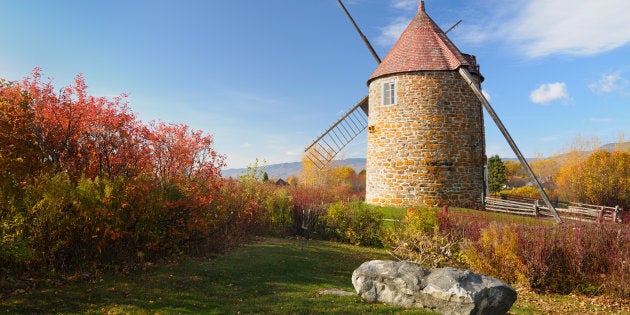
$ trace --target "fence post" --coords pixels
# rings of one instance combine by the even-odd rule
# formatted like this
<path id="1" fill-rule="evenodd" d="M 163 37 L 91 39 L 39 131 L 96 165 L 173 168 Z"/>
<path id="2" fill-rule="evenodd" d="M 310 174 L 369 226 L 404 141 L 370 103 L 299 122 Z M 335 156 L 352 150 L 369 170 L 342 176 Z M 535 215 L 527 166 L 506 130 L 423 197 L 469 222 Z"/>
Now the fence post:
<path id="1" fill-rule="evenodd" d="M 538 200 L 535 200 L 534 205 L 534 216 L 537 217 L 539 216 L 539 204 Z"/>
<path id="2" fill-rule="evenodd" d="M 613 217 L 613 221 L 614 223 L 618 223 L 619 217 L 619 206 L 617 205 L 614 210 Z"/>
<path id="3" fill-rule="evenodd" d="M 600 206 L 600 210 L 598 220 L 599 223 L 602 223 L 604 220 L 604 206 Z"/>

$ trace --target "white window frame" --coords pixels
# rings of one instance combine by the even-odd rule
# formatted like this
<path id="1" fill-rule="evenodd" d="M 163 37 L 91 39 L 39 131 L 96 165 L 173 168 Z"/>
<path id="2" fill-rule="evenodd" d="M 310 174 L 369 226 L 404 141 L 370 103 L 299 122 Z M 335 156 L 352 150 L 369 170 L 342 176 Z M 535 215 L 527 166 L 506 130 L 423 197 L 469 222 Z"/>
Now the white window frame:
<path id="1" fill-rule="evenodd" d="M 382 83 L 382 102 L 383 106 L 396 105 L 397 103 L 397 80 L 390 80 Z"/>

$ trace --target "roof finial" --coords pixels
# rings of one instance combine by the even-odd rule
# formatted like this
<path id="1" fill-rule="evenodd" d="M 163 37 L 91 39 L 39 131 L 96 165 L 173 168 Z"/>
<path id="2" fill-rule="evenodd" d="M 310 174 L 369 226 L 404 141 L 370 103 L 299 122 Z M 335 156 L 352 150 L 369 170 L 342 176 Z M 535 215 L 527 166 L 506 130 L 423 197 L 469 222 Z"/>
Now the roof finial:
<path id="1" fill-rule="evenodd" d="M 420 0 L 419 5 L 419 9 L 418 7 L 419 12 L 425 12 L 424 0 Z"/>

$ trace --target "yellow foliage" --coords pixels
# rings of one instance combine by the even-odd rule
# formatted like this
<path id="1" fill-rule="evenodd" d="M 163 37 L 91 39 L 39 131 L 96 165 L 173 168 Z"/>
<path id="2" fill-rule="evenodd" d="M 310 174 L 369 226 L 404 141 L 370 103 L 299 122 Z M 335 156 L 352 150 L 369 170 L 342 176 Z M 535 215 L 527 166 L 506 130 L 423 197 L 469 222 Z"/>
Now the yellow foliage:
<path id="1" fill-rule="evenodd" d="M 298 182 L 298 180 L 296 176 L 292 175 L 287 179 L 287 184 L 290 186 L 297 186 Z"/>
<path id="2" fill-rule="evenodd" d="M 527 173 L 520 163 L 521 162 L 515 161 L 503 161 L 503 163 L 505 167 L 506 173 L 506 177 L 509 179 L 515 177 L 520 177 L 527 176 Z"/>
<path id="3" fill-rule="evenodd" d="M 540 193 L 537 188 L 529 186 L 524 186 L 520 187 L 508 190 L 503 190 L 498 193 L 501 194 L 512 195 L 519 196 L 533 198 L 539 198 L 541 197 Z"/>
<path id="4" fill-rule="evenodd" d="M 400 260 L 412 261 L 428 268 L 433 268 L 461 263 L 460 255 L 458 249 L 458 243 L 441 234 L 439 230 L 437 213 L 432 208 L 424 208 L 414 209 L 408 209 L 404 224 L 385 234 L 384 241 L 385 245 L 390 248 L 390 254 Z"/>
<path id="5" fill-rule="evenodd" d="M 529 163 L 532 169 L 538 178 L 542 180 L 547 180 L 554 177 L 558 173 L 560 168 L 560 164 L 557 159 L 552 157 L 553 158 L 540 158 L 533 161 Z"/>
<path id="6" fill-rule="evenodd" d="M 468 240 L 464 242 L 462 250 L 463 255 L 466 262 L 474 271 L 490 275 L 509 283 L 527 283 L 527 278 L 525 274 L 525 266 L 517 254 L 518 246 L 518 235 L 514 230 L 514 226 L 492 222 L 489 226 L 481 231 L 480 239 L 475 243 Z"/>
<path id="7" fill-rule="evenodd" d="M 341 167 L 337 167 L 332 170 L 332 179 L 336 186 L 350 186 L 352 178 L 356 174 L 355 170 L 351 167 L 347 166 L 339 166 Z"/>
<path id="8" fill-rule="evenodd" d="M 322 168 L 318 168 L 305 154 L 302 158 L 302 172 L 300 175 L 300 183 L 307 186 L 337 187 L 342 186 L 349 188 L 352 184 L 353 179 L 356 174 L 355 170 L 352 167 L 346 166 L 335 167 L 332 162 L 326 165 Z M 324 154 L 314 153 L 312 154 L 316 156 L 329 155 L 333 153 L 329 152 Z"/>
<path id="9" fill-rule="evenodd" d="M 300 182 L 302 185 L 309 186 L 324 186 L 329 187 L 331 180 L 333 167 L 329 164 L 325 166 L 321 169 L 316 166 L 305 154 L 302 158 L 302 172 L 299 176 Z"/>
<path id="10" fill-rule="evenodd" d="M 562 197 L 575 201 L 600 205 L 614 206 L 618 205 L 622 206 L 626 206 L 630 205 L 630 153 L 626 152 L 616 152 L 612 153 L 605 151 L 596 151 L 589 156 L 585 161 L 579 163 L 563 165 L 557 180 L 559 185 Z"/>

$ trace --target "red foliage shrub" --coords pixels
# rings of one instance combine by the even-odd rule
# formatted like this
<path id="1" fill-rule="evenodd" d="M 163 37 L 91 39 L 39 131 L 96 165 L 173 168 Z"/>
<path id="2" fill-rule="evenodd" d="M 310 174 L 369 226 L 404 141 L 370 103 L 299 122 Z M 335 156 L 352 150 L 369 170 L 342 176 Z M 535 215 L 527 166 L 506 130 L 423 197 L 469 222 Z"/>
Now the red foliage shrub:
<path id="1" fill-rule="evenodd" d="M 568 222 L 554 226 L 542 224 L 538 225 L 518 224 L 508 221 L 497 221 L 498 229 L 508 228 L 514 230 L 518 236 L 516 255 L 524 267 L 524 274 L 528 285 L 535 291 L 561 293 L 579 292 L 588 294 L 609 293 L 624 297 L 630 297 L 630 242 L 630 229 L 628 225 L 608 223 L 582 223 Z M 455 240 L 467 242 L 482 250 L 488 241 L 479 237 L 483 231 L 487 231 L 490 220 L 487 216 L 466 214 L 440 213 L 438 222 L 441 233 Z M 496 251 L 486 253 L 480 249 L 474 258 L 478 261 L 489 261 L 496 260 Z M 496 274 L 492 276 L 500 277 L 502 275 Z"/>
<path id="2" fill-rule="evenodd" d="M 249 208 L 239 211 L 221 206 L 224 184 L 219 174 L 225 159 L 214 151 L 212 137 L 180 124 L 152 123 L 147 125 L 136 119 L 127 106 L 124 95 L 110 99 L 87 95 L 87 86 L 80 74 L 73 85 L 56 92 L 51 82 L 42 83 L 39 69 L 35 69 L 32 75 L 20 82 L 0 81 L 0 250 L 0 261 L 6 270 L 14 271 L 26 268 L 66 271 L 93 266 L 118 269 L 146 260 L 221 247 L 227 236 L 219 234 L 218 230 L 242 232 L 232 227 L 231 213 L 238 213 L 239 217 L 251 217 Z"/>

